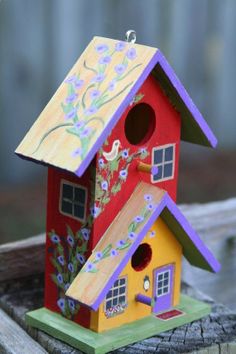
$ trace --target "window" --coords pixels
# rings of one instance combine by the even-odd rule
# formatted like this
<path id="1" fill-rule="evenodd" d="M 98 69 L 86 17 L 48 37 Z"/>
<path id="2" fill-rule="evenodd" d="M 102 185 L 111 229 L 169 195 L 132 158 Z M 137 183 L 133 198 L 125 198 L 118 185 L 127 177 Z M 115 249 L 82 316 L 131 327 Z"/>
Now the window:
<path id="1" fill-rule="evenodd" d="M 153 148 L 152 155 L 152 164 L 158 167 L 158 173 L 152 176 L 152 181 L 153 183 L 170 179 L 172 179 L 174 175 L 174 169 L 175 149 L 175 145 L 173 144 L 171 145 L 166 145 L 161 147 L 155 148 Z"/>
<path id="2" fill-rule="evenodd" d="M 157 281 L 156 288 L 156 296 L 159 297 L 160 297 L 169 293 L 170 289 L 170 270 L 168 270 L 158 273 L 156 280 Z"/>
<path id="3" fill-rule="evenodd" d="M 106 297 L 105 304 L 105 312 L 108 312 L 114 308 L 124 308 L 126 305 L 126 294 L 127 282 L 127 278 L 125 277 L 116 280 L 113 286 L 109 291 Z"/>
<path id="4" fill-rule="evenodd" d="M 79 185 L 75 184 L 62 180 L 61 185 L 60 209 L 60 211 L 63 214 L 68 215 L 81 221 L 85 220 L 87 196 L 87 189 Z"/>

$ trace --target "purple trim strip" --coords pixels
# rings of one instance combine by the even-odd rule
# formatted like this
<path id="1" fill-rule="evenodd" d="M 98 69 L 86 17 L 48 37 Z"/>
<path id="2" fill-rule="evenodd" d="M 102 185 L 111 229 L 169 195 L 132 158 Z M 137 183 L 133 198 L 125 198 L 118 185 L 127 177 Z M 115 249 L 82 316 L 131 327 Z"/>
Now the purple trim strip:
<path id="1" fill-rule="evenodd" d="M 137 294 L 135 298 L 136 301 L 144 304 L 150 306 L 152 305 L 152 300 L 151 298 L 146 296 L 142 294 Z"/>
<path id="2" fill-rule="evenodd" d="M 166 207 L 181 226 L 187 235 L 188 235 L 189 239 L 195 247 L 197 252 L 199 252 L 205 260 L 209 266 L 209 270 L 217 273 L 220 269 L 220 265 L 213 255 L 204 244 L 197 234 L 192 228 L 171 198 L 170 198 L 166 192 L 161 201 L 153 212 L 150 217 L 137 236 L 136 239 L 132 245 L 128 250 L 120 264 L 117 267 L 97 298 L 95 302 L 89 307 L 96 311 L 105 297 L 107 293 L 112 286 L 114 282 L 122 271 L 143 239 L 150 228 L 159 216 L 165 207 Z"/>
<path id="3" fill-rule="evenodd" d="M 96 141 L 79 167 L 74 173 L 79 177 L 81 177 L 85 171 L 95 155 L 102 145 L 110 133 L 113 128 L 116 124 L 127 107 L 135 94 L 141 86 L 158 61 L 158 51 L 157 49 L 152 58 L 132 88 L 114 114 L 101 134 Z"/>

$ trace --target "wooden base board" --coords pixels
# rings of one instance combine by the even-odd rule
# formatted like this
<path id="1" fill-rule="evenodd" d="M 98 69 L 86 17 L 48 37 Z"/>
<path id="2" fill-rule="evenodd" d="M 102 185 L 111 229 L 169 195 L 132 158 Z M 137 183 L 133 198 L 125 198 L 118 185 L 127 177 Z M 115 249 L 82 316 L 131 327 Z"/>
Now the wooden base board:
<path id="1" fill-rule="evenodd" d="M 180 304 L 174 308 L 184 312 L 184 315 L 165 321 L 159 319 L 154 315 L 149 316 L 129 324 L 123 325 L 118 328 L 109 330 L 102 333 L 97 333 L 83 327 L 71 321 L 66 319 L 60 315 L 45 308 L 32 311 L 26 314 L 26 321 L 28 325 L 35 327 L 51 335 L 88 354 L 100 354 L 108 352 L 124 346 L 144 339 L 165 331 L 169 330 L 198 319 L 210 313 L 211 308 L 208 304 L 195 300 L 190 297 L 185 295 L 181 295 Z"/>

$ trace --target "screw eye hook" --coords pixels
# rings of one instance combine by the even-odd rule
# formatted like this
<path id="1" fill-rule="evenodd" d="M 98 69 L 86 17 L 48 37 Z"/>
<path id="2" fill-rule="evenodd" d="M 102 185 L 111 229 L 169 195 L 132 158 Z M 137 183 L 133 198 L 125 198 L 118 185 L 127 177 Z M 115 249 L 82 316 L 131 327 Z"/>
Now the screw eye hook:
<path id="1" fill-rule="evenodd" d="M 129 30 L 127 31 L 125 37 L 126 35 L 126 41 L 131 43 L 135 43 L 136 41 L 136 31 L 132 30 Z"/>

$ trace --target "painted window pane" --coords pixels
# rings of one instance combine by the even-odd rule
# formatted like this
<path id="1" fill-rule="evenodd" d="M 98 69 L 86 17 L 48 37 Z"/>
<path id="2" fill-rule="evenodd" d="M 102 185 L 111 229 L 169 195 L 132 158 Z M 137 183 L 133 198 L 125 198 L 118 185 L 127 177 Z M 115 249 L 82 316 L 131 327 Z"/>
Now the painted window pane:
<path id="1" fill-rule="evenodd" d="M 73 197 L 73 187 L 71 185 L 63 184 L 63 197 L 66 198 L 70 199 L 70 201 Z"/>
<path id="2" fill-rule="evenodd" d="M 69 182 L 63 181 L 62 182 L 61 194 L 60 203 L 60 211 L 64 214 L 68 215 L 82 221 L 84 221 L 86 212 L 86 198 L 87 192 L 86 188 Z"/>
<path id="3" fill-rule="evenodd" d="M 83 219 L 84 215 L 84 207 L 82 205 L 78 205 L 74 204 L 74 216 L 79 217 L 77 218 Z"/>
<path id="4" fill-rule="evenodd" d="M 113 286 L 109 291 L 106 297 L 105 304 L 105 311 L 107 311 L 113 307 L 119 305 L 125 305 L 126 303 L 126 296 L 127 282 L 126 277 L 116 280 Z"/>
<path id="5" fill-rule="evenodd" d="M 62 203 L 62 211 L 65 213 L 72 214 L 72 204 L 69 202 L 67 202 L 63 200 Z"/>
<path id="6" fill-rule="evenodd" d="M 76 188 L 75 189 L 75 201 L 78 201 L 80 203 L 85 203 L 86 194 L 84 189 Z"/>
<path id="7" fill-rule="evenodd" d="M 172 179 L 174 176 L 174 169 L 175 149 L 175 145 L 173 144 L 174 145 L 169 145 L 158 147 L 153 148 L 152 153 L 152 164 L 158 167 L 158 172 L 156 175 L 152 176 L 152 181 L 153 183 L 158 182 L 164 180 Z"/>

